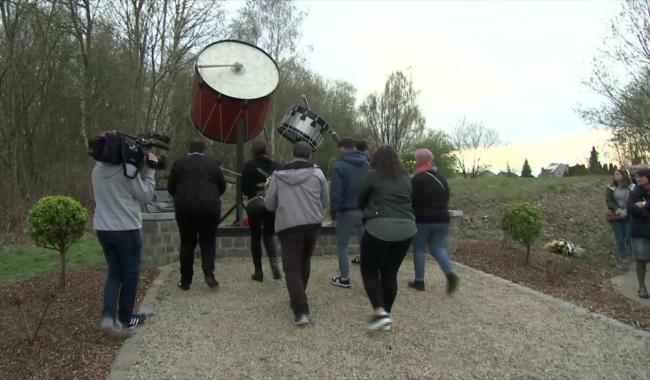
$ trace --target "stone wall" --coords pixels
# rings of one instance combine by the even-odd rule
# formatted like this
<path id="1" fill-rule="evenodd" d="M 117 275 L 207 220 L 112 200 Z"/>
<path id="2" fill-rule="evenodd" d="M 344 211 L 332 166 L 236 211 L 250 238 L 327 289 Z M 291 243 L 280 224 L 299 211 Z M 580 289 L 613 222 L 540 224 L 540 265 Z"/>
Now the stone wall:
<path id="1" fill-rule="evenodd" d="M 157 267 L 178 261 L 180 242 L 177 226 L 172 213 L 143 213 L 143 225 L 142 229 L 143 241 L 142 263 L 143 267 Z M 250 257 L 250 239 L 249 230 L 235 227 L 222 227 L 218 229 L 216 245 L 217 249 L 217 257 L 235 256 Z M 336 255 L 336 249 L 335 228 L 331 226 L 323 226 L 315 254 L 320 255 Z M 450 210 L 451 221 L 449 234 L 446 241 L 451 256 L 458 246 L 461 232 L 462 220 L 462 211 Z M 358 254 L 358 247 L 355 237 L 350 238 L 350 255 Z M 279 243 L 276 238 L 277 248 L 279 252 Z"/>

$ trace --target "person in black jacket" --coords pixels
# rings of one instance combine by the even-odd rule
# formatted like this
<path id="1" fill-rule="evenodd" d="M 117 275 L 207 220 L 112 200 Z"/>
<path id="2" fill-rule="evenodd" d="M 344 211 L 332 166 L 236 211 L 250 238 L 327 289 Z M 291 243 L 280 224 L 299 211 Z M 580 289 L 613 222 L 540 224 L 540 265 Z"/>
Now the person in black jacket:
<path id="1" fill-rule="evenodd" d="M 267 210 L 258 215 L 248 215 L 249 219 L 251 238 L 251 251 L 254 267 L 253 281 L 263 282 L 262 255 L 262 248 L 261 244 L 262 238 L 269 259 L 274 279 L 282 279 L 279 267 L 274 238 L 274 233 L 275 213 Z M 253 158 L 244 165 L 242 172 L 242 188 L 243 194 L 247 196 L 249 200 L 259 195 L 263 194 L 267 178 L 281 165 L 268 157 L 268 148 L 266 143 L 261 140 L 256 140 L 251 147 L 251 151 Z"/>
<path id="2" fill-rule="evenodd" d="M 361 257 L 360 267 L 364 286 L 374 312 L 368 329 L 383 331 L 390 329 L 393 322 L 390 314 L 398 291 L 397 274 L 413 238 L 416 233 L 416 225 L 412 207 L 411 186 L 408 176 L 393 148 L 389 146 L 382 146 L 377 149 L 370 164 L 372 169 L 362 183 L 359 193 L 359 207 L 363 209 L 363 216 L 365 231 L 360 245 Z"/>
<path id="3" fill-rule="evenodd" d="M 446 275 L 448 282 L 447 290 L 450 294 L 457 289 L 458 279 L 453 270 L 445 245 L 444 240 L 448 232 L 450 219 L 448 210 L 449 196 L 449 186 L 445 178 L 433 168 L 433 153 L 428 149 L 422 148 L 415 151 L 416 173 L 412 179 L 412 198 L 417 227 L 417 233 L 412 243 L 414 262 L 415 280 L 408 283 L 409 287 L 421 291 L 425 290 L 424 278 L 425 274 L 425 251 L 428 246 L 430 252 Z"/>
<path id="4" fill-rule="evenodd" d="M 650 169 L 645 168 L 639 170 L 635 176 L 638 186 L 636 186 L 628 198 L 626 206 L 628 213 L 631 217 L 630 235 L 632 248 L 635 258 L 637 278 L 639 283 L 638 296 L 642 298 L 647 298 L 649 297 L 645 282 L 646 265 L 650 258 Z"/>
<path id="5" fill-rule="evenodd" d="M 175 214 L 181 240 L 180 261 L 181 278 L 177 286 L 183 290 L 188 290 L 192 282 L 194 255 L 198 236 L 198 243 L 201 249 L 202 267 L 206 283 L 211 289 L 218 286 L 214 273 L 214 265 L 216 246 L 216 234 L 221 212 L 221 196 L 225 192 L 226 184 L 218 161 L 205 155 L 207 144 L 200 139 L 189 143 L 189 153 L 184 157 L 174 162 L 168 180 L 168 191 L 174 200 Z"/>

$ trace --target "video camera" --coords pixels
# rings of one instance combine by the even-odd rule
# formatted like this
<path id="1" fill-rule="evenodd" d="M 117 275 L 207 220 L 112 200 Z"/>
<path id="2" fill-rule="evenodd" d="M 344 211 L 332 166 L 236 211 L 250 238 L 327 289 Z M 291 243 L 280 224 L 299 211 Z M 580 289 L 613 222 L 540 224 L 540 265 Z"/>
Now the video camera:
<path id="1" fill-rule="evenodd" d="M 167 136 L 152 133 L 133 136 L 122 132 L 112 131 L 88 140 L 88 152 L 91 157 L 98 161 L 115 164 L 122 164 L 125 176 L 131 179 L 135 177 L 144 163 L 155 170 L 165 170 L 167 166 L 167 159 L 165 154 L 157 155 L 158 161 L 149 160 L 148 154 L 154 147 L 165 151 L 169 150 L 169 142 L 172 140 Z M 131 165 L 136 168 L 135 172 L 130 176 L 127 171 L 127 164 Z"/>

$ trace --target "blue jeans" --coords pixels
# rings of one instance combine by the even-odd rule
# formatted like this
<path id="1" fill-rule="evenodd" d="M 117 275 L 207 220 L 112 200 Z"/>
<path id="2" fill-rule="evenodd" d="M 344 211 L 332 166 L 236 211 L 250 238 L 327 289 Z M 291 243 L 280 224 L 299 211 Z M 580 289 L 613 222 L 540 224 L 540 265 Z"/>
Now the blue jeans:
<path id="1" fill-rule="evenodd" d="M 336 222 L 336 230 L 337 252 L 339 264 L 340 276 L 343 278 L 349 278 L 349 268 L 348 245 L 350 236 L 353 230 L 354 232 L 355 230 L 357 241 L 360 245 L 364 230 L 362 221 L 363 213 L 361 210 L 351 210 L 338 213 L 337 215 Z"/>
<path id="2" fill-rule="evenodd" d="M 624 219 L 610 222 L 614 232 L 618 253 L 619 262 L 625 261 L 628 257 L 628 247 L 630 244 L 630 239 L 629 235 L 630 229 L 630 221 L 628 217 Z"/>
<path id="3" fill-rule="evenodd" d="M 446 275 L 452 274 L 453 270 L 444 241 L 449 229 L 449 224 L 445 223 L 417 223 L 417 233 L 413 240 L 412 246 L 413 250 L 415 276 L 415 280 L 424 282 L 425 272 L 425 251 L 428 246 L 430 252 Z"/>
<path id="4" fill-rule="evenodd" d="M 138 286 L 142 243 L 140 230 L 131 230 L 127 231 L 97 231 L 97 236 L 102 247 L 108 269 L 104 292 L 104 302 L 102 312 L 102 317 L 115 318 L 117 314 L 118 319 L 123 322 L 128 321 L 132 316 Z"/>

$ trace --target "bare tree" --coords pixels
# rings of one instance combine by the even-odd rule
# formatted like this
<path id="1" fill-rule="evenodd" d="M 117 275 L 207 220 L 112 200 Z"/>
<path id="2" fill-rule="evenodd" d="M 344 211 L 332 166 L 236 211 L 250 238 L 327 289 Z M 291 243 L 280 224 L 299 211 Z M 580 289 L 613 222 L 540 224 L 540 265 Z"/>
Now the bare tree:
<path id="1" fill-rule="evenodd" d="M 360 120 L 362 127 L 376 144 L 390 145 L 399 152 L 402 148 L 411 144 L 421 138 L 424 130 L 425 120 L 417 104 L 417 92 L 413 87 L 412 81 L 399 70 L 390 74 L 382 92 L 369 95 L 359 107 Z"/>
<path id="2" fill-rule="evenodd" d="M 469 177 L 474 178 L 478 176 L 482 171 L 488 169 L 487 165 L 481 163 L 481 158 L 478 151 L 480 149 L 488 149 L 499 144 L 500 140 L 498 133 L 494 130 L 487 127 L 482 123 L 477 121 L 473 121 L 463 118 L 457 124 L 451 132 L 451 142 L 458 157 L 457 163 L 462 174 L 465 178 Z"/>
<path id="3" fill-rule="evenodd" d="M 610 33 L 593 61 L 592 76 L 584 83 L 602 97 L 605 103 L 598 107 L 579 107 L 578 111 L 583 118 L 596 126 L 610 129 L 613 134 L 613 142 L 620 154 L 621 162 L 650 158 L 649 141 L 650 137 L 650 11 L 650 0 L 621 1 L 622 7 L 621 11 L 611 23 Z"/>

